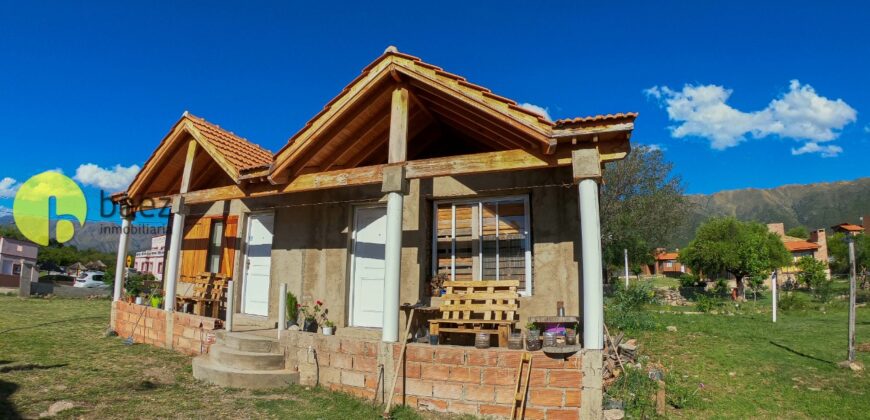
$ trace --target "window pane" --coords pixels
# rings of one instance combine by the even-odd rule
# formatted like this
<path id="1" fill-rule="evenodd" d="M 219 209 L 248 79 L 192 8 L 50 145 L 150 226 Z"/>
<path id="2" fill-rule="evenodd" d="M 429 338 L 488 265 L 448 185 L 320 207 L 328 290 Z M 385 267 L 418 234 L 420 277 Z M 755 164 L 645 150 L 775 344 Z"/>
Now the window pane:
<path id="1" fill-rule="evenodd" d="M 207 263 L 208 265 L 207 270 L 212 273 L 220 273 L 221 251 L 221 246 L 223 234 L 223 221 L 212 221 L 212 228 L 209 240 L 209 250 Z"/>
<path id="2" fill-rule="evenodd" d="M 454 280 L 473 280 L 473 257 L 472 259 L 473 235 L 472 228 L 473 224 L 472 217 L 474 204 L 457 204 L 455 207 L 455 220 L 454 252 L 455 258 L 454 262 L 455 274 Z"/>
<path id="3" fill-rule="evenodd" d="M 452 270 L 452 204 L 439 204 L 436 210 L 435 230 L 436 240 L 436 274 L 446 274 L 450 277 Z"/>
<path id="4" fill-rule="evenodd" d="M 481 207 L 481 233 L 480 237 L 481 243 L 481 280 L 494 280 L 498 279 L 497 267 L 498 243 L 497 230 L 498 232 L 498 209 L 496 203 L 483 203 Z"/>

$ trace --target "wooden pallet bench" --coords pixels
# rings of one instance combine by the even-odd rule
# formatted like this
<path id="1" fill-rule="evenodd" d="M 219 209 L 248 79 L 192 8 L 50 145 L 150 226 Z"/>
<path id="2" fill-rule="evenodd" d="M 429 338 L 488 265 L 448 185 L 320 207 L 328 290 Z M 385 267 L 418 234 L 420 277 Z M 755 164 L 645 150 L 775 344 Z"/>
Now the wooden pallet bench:
<path id="1" fill-rule="evenodd" d="M 193 292 L 191 296 L 180 296 L 176 298 L 177 300 L 176 307 L 180 307 L 185 303 L 193 303 L 193 311 L 194 315 L 207 316 L 207 311 L 211 317 L 218 318 L 220 310 L 226 305 L 226 293 L 229 279 L 226 275 L 204 272 L 192 278 L 182 277 L 181 281 L 186 282 L 193 283 Z"/>
<path id="2" fill-rule="evenodd" d="M 444 333 L 467 333 L 472 334 L 483 333 L 498 334 L 499 347 L 506 347 L 509 334 L 516 322 L 519 297 L 517 290 L 520 281 L 510 280 L 480 280 L 478 281 L 448 281 L 443 284 L 447 292 L 442 296 L 442 302 L 440 306 L 441 315 L 439 319 L 430 320 L 430 334 L 439 336 Z"/>

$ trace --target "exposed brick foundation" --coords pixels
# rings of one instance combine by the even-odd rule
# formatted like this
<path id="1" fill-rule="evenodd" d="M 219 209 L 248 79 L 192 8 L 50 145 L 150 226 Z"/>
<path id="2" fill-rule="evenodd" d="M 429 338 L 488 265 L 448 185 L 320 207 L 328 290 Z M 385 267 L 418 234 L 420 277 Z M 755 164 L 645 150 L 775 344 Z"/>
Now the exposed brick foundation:
<path id="1" fill-rule="evenodd" d="M 176 312 L 172 313 L 171 319 L 167 319 L 167 311 L 157 308 L 118 301 L 113 303 L 113 307 L 115 323 L 114 328 L 118 335 L 127 338 L 132 332 L 133 342 L 149 344 L 164 348 L 168 347 L 167 336 L 167 330 L 172 329 L 171 348 L 186 354 L 195 355 L 207 352 L 208 346 L 214 342 L 214 330 L 222 327 L 221 320 L 212 318 Z"/>
<path id="2" fill-rule="evenodd" d="M 442 345 L 408 344 L 406 361 L 399 378 L 394 404 L 406 404 L 417 409 L 500 417 L 509 417 L 511 409 L 517 369 L 522 352 L 496 348 L 483 350 L 474 348 Z M 388 388 L 392 379 L 390 373 L 400 353 L 401 344 L 382 345 L 381 342 L 289 331 L 282 338 L 282 344 L 288 348 L 289 366 L 297 366 L 302 384 L 314 385 L 318 380 L 315 356 L 319 366 L 319 381 L 320 385 L 371 400 L 381 400 L 385 383 Z M 527 419 L 577 419 L 580 415 L 581 386 L 582 378 L 580 352 L 566 359 L 550 357 L 539 351 L 533 353 L 529 392 L 525 414 Z M 380 377 L 380 367 L 385 364 L 384 377 Z M 385 354 L 392 355 L 392 360 L 386 360 Z"/>

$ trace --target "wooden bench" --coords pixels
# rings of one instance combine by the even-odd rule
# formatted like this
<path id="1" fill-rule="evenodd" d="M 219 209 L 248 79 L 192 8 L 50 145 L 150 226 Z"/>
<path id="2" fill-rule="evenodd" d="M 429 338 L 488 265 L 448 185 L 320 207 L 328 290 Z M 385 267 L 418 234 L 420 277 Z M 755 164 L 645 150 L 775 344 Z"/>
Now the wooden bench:
<path id="1" fill-rule="evenodd" d="M 447 292 L 442 296 L 442 302 L 439 309 L 442 313 L 440 319 L 430 320 L 430 334 L 439 336 L 443 333 L 467 333 L 471 334 L 484 333 L 497 334 L 500 348 L 507 346 L 508 336 L 516 322 L 519 296 L 517 289 L 520 281 L 510 280 L 480 280 L 478 281 L 448 281 L 443 284 Z"/>

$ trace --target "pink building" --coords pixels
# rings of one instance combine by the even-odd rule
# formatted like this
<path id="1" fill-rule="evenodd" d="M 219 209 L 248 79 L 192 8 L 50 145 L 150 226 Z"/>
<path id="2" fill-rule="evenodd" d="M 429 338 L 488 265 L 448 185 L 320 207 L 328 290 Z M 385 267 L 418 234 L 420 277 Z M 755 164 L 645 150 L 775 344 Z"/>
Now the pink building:
<path id="1" fill-rule="evenodd" d="M 166 235 L 152 237 L 152 244 L 151 249 L 137 252 L 135 257 L 134 268 L 141 273 L 150 273 L 160 280 L 164 269 L 164 259 Z"/>

